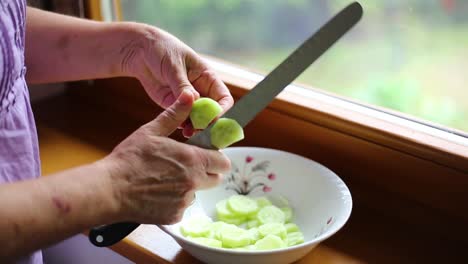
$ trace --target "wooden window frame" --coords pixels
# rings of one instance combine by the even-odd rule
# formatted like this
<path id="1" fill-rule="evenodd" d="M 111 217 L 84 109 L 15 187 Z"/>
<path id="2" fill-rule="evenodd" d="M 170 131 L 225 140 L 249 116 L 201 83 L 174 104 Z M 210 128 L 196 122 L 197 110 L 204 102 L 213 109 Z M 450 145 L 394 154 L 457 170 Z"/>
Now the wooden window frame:
<path id="1" fill-rule="evenodd" d="M 468 227 L 468 151 L 467 139 L 462 136 L 464 132 L 451 129 L 438 129 L 436 124 L 425 125 L 426 121 L 420 120 L 397 112 L 374 106 L 356 103 L 352 100 L 317 89 L 295 85 L 290 85 L 261 113 L 246 128 L 246 139 L 238 145 L 258 146 L 275 148 L 296 153 L 317 161 L 332 169 L 347 183 L 351 190 L 356 212 L 365 207 L 388 216 L 396 221 L 400 221 L 421 232 L 432 232 L 438 236 L 467 241 Z M 150 101 L 138 81 L 128 78 L 118 78 L 103 80 L 95 80 L 89 88 L 69 89 L 68 93 L 71 97 L 93 104 L 106 107 L 142 123 L 151 120 L 161 109 Z M 261 76 L 250 71 L 215 58 L 205 57 L 227 85 L 236 100 L 248 92 L 259 80 Z M 179 134 L 173 137 L 182 140 Z M 88 5 L 92 10 L 97 7 Z"/>

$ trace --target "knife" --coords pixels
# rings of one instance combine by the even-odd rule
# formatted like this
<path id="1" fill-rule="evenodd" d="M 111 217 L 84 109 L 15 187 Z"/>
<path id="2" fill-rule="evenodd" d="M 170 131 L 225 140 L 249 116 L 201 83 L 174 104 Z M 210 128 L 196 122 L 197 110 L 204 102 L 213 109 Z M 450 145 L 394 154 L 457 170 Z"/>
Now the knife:
<path id="1" fill-rule="evenodd" d="M 225 113 L 222 117 L 235 119 L 243 128 L 278 95 L 282 90 L 299 76 L 304 70 L 324 53 L 340 38 L 347 32 L 361 19 L 363 11 L 359 3 L 355 2 L 350 4 L 342 10 L 324 25 L 289 56 L 260 82 L 247 94 L 240 99 L 234 106 Z M 118 242 L 129 234 L 139 226 L 139 223 L 125 222 L 99 226 L 91 229 L 89 235 L 90 242 L 98 247 L 105 247 L 110 246 Z M 210 131 L 213 125 L 211 125 L 187 140 L 185 143 L 208 149 L 216 149 L 211 144 L 210 135 Z"/>

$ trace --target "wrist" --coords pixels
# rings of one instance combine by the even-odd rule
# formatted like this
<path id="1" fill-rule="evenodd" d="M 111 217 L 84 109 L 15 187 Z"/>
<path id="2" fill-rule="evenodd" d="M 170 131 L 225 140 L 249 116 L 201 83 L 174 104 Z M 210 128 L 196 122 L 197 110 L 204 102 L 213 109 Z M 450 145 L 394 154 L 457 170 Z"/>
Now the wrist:
<path id="1" fill-rule="evenodd" d="M 125 220 L 126 217 L 122 209 L 122 197 L 120 189 L 120 185 L 117 181 L 115 175 L 115 165 L 113 161 L 107 158 L 104 158 L 91 164 L 98 172 L 95 178 L 99 178 L 96 188 L 100 193 L 99 197 L 101 197 L 101 202 L 103 206 L 103 212 L 102 216 L 104 223 L 108 222 L 110 218 L 114 222 Z"/>
<path id="2" fill-rule="evenodd" d="M 138 65 L 142 65 L 145 58 L 145 54 L 150 45 L 150 42 L 155 40 L 157 35 L 158 29 L 154 27 L 145 24 L 133 22 L 119 22 L 117 23 L 112 23 L 115 31 L 118 31 L 115 35 L 119 36 L 119 41 L 116 41 L 116 49 L 118 53 L 118 64 L 114 68 L 118 69 L 119 75 L 124 76 L 134 77 L 138 78 L 140 73 L 138 69 Z"/>

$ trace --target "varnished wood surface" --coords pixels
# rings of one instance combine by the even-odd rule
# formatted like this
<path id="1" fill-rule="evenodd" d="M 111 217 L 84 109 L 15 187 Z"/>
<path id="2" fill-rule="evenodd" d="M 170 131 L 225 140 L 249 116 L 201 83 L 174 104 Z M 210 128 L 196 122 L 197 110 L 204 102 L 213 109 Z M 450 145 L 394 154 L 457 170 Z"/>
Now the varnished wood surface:
<path id="1" fill-rule="evenodd" d="M 383 164 L 379 157 L 381 151 L 378 147 L 367 156 L 358 150 L 346 150 L 340 146 L 352 141 L 327 142 L 330 131 L 325 130 L 321 131 L 318 127 L 306 127 L 307 131 L 312 131 L 317 139 L 315 143 L 307 140 L 307 133 L 298 134 L 287 142 L 266 142 L 262 137 L 262 130 L 274 120 L 282 121 L 294 131 L 294 123 L 287 123 L 288 120 L 276 115 L 274 119 L 260 116 L 247 130 L 248 139 L 242 144 L 266 146 L 284 149 L 310 156 L 345 175 L 344 180 L 350 185 L 354 200 L 353 212 L 349 221 L 342 230 L 311 252 L 298 263 L 432 263 L 468 263 L 468 256 L 466 250 L 466 227 L 462 226 L 463 218 L 446 219 L 441 212 L 441 219 L 433 219 L 436 209 L 425 206 L 419 206 L 403 196 L 390 192 L 384 192 L 377 174 L 375 185 L 370 185 L 360 177 L 359 168 L 374 170 L 375 163 Z M 114 146 L 143 123 L 119 112 L 65 97 L 44 101 L 34 106 L 39 132 L 43 173 L 45 174 L 99 159 L 111 151 Z M 113 247 L 115 251 L 138 263 L 199 263 L 179 247 L 175 241 L 156 227 L 151 225 L 144 225 L 139 228 L 126 239 Z M 404 160 L 398 152 L 388 155 L 402 158 L 399 162 L 421 162 Z M 374 199 L 388 202 L 383 204 L 384 209 L 374 208 L 379 205 Z M 348 164 L 365 162 L 365 166 L 355 165 L 355 169 Z M 414 217 L 414 224 L 409 224 L 407 214 Z M 285 136 L 280 128 L 275 134 L 279 137 Z M 348 153 L 356 158 L 347 163 Z M 425 191 L 421 188 L 413 190 L 420 195 Z M 395 178 L 396 185 L 405 178 Z M 449 191 L 451 187 L 448 185 L 440 189 Z M 309 147 L 311 151 L 304 151 L 303 144 Z M 430 219 L 421 218 L 425 213 Z M 383 213 L 387 207 L 388 214 Z M 313 150 L 322 149 L 319 153 Z M 421 223 L 422 227 L 414 228 Z M 423 188 L 433 188 L 427 185 Z M 439 168 L 441 174 L 445 172 Z"/>

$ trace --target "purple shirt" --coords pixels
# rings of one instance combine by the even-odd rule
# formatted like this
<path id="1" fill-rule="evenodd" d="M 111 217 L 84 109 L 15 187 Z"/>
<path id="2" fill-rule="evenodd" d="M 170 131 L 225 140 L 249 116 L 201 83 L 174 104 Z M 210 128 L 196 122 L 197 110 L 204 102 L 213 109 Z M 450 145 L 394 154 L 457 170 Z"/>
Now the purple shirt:
<path id="1" fill-rule="evenodd" d="M 37 134 L 33 115 L 30 104 L 28 91 L 25 79 L 26 69 L 24 59 L 25 33 L 25 21 L 26 5 L 25 0 L 0 0 L 0 184 L 4 184 L 22 180 L 32 179 L 40 176 L 40 165 Z M 31 255 L 23 258 L 19 263 L 38 264 L 42 263 L 42 253 L 39 251 Z"/>

